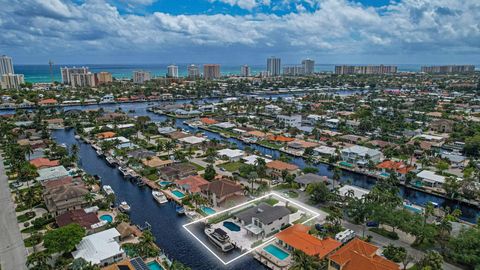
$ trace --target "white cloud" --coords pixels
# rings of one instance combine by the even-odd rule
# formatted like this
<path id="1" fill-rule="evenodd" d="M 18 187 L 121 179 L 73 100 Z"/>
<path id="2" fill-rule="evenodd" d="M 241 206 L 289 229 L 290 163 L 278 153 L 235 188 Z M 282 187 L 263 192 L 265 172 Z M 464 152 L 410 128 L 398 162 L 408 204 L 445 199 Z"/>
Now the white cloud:
<path id="1" fill-rule="evenodd" d="M 6 7 L 0 10 L 0 51 L 14 50 L 25 53 L 74 55 L 147 53 L 152 52 L 168 52 L 169 57 L 192 51 L 204 57 L 215 56 L 216 52 L 235 48 L 235 53 L 245 53 L 252 51 L 277 53 L 306 51 L 321 54 L 375 54 L 379 52 L 396 54 L 400 52 L 406 55 L 421 51 L 439 54 L 469 53 L 473 55 L 480 55 L 480 3 L 476 0 L 459 1 L 455 0 L 406 0 L 378 9 L 348 2 L 344 0 L 325 0 L 318 2 L 318 8 L 313 12 L 290 13 L 282 16 L 271 14 L 261 14 L 238 16 L 218 14 L 214 15 L 173 15 L 161 12 L 145 15 L 121 15 L 115 7 L 102 0 L 88 0 L 82 4 L 57 0 L 40 0 L 14 1 L 0 0 L 0 5 Z M 268 0 L 219 0 L 251 10 L 257 5 L 270 4 Z M 152 2 L 148 0 L 135 0 L 145 2 Z"/>

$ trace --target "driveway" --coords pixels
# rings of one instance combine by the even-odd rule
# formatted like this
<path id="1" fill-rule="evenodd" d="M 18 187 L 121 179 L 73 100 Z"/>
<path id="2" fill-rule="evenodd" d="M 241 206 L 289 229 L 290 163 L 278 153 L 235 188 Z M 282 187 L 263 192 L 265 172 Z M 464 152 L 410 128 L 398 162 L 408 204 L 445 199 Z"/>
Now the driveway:
<path id="1" fill-rule="evenodd" d="M 11 199 L 11 195 L 3 162 L 3 157 L 0 156 L 0 203 L 3 207 L 0 207 L 0 264 L 2 269 L 10 270 L 11 269 L 26 269 L 26 250 L 17 223 L 16 214 L 14 209 L 14 205 Z"/>

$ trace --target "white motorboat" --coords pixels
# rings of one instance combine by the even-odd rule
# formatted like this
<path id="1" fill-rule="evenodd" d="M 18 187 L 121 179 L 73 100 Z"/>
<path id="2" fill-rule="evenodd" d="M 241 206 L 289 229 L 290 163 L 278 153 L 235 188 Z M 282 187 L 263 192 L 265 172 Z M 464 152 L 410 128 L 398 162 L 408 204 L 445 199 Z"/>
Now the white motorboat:
<path id="1" fill-rule="evenodd" d="M 162 192 L 154 190 L 153 192 L 152 190 L 152 195 L 157 202 L 161 204 L 163 204 L 169 201 L 168 200 L 167 198 Z"/>
<path id="2" fill-rule="evenodd" d="M 80 135 L 75 135 L 74 138 L 78 140 L 79 139 L 81 138 Z"/>
<path id="3" fill-rule="evenodd" d="M 216 247 L 220 249 L 224 252 L 227 252 L 233 249 L 234 249 L 234 247 L 230 241 L 230 237 L 228 235 L 225 231 L 219 228 L 213 229 L 215 228 L 207 228 L 206 227 L 205 232 L 209 239 Z"/>
<path id="4" fill-rule="evenodd" d="M 111 166 L 115 166 L 116 165 L 116 161 L 115 158 L 111 157 L 112 156 L 107 156 L 106 158 L 107 164 L 108 162 Z"/>
<path id="5" fill-rule="evenodd" d="M 118 207 L 120 211 L 126 213 L 130 212 L 131 208 L 130 207 L 126 201 L 122 201 Z"/>
<path id="6" fill-rule="evenodd" d="M 116 194 L 115 193 L 111 186 L 109 185 L 104 185 L 102 188 L 104 192 L 108 195 L 112 194 Z"/>

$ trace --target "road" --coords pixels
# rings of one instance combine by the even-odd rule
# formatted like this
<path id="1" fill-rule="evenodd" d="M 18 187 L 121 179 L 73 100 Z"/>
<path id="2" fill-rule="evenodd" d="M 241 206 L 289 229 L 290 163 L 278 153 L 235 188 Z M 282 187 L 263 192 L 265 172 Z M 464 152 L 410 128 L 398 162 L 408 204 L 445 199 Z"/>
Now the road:
<path id="1" fill-rule="evenodd" d="M 191 162 L 192 162 L 201 166 L 205 168 L 210 164 L 204 161 L 200 158 L 191 158 L 187 160 Z M 214 168 L 217 174 L 229 177 L 233 176 L 232 175 L 232 173 L 227 171 L 220 170 L 215 164 L 214 167 Z"/>
<path id="2" fill-rule="evenodd" d="M 13 204 L 6 174 L 3 162 L 3 157 L 0 156 L 0 235 L 0 261 L 1 269 L 8 270 L 17 270 L 26 269 L 26 251 L 23 240 L 20 233 Z"/>

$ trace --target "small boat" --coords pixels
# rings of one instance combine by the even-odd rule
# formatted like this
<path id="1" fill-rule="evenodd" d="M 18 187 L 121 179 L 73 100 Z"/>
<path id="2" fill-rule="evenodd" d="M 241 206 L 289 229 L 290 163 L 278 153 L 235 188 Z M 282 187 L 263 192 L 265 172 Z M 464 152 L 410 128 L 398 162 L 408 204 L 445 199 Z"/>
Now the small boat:
<path id="1" fill-rule="evenodd" d="M 117 161 L 115 160 L 116 159 L 110 156 L 107 156 L 106 159 L 107 163 L 112 166 L 115 166 L 117 163 Z"/>
<path id="2" fill-rule="evenodd" d="M 78 140 L 81 138 L 80 135 L 75 135 L 74 138 Z"/>
<path id="3" fill-rule="evenodd" d="M 104 155 L 103 151 L 100 150 L 96 150 L 97 155 L 99 156 L 103 156 Z"/>
<path id="4" fill-rule="evenodd" d="M 168 200 L 164 194 L 162 192 L 154 190 L 153 192 L 152 190 L 152 195 L 157 202 L 161 204 L 168 202 Z"/>
<path id="5" fill-rule="evenodd" d="M 115 194 L 115 193 L 111 186 L 109 185 L 104 185 L 102 188 L 104 192 L 108 195 Z"/>
<path id="6" fill-rule="evenodd" d="M 213 243 L 216 247 L 220 249 L 224 252 L 227 252 L 233 249 L 234 249 L 234 247 L 230 241 L 230 239 L 227 233 L 223 230 L 219 228 L 213 229 L 215 228 L 205 228 L 205 233 L 208 237 L 211 243 Z"/>
<path id="7" fill-rule="evenodd" d="M 141 178 L 137 177 L 136 176 L 137 181 L 136 182 L 137 186 L 142 187 L 146 185 L 145 180 L 144 182 Z"/>
<path id="8" fill-rule="evenodd" d="M 118 208 L 121 212 L 128 213 L 129 213 L 131 209 L 127 202 L 126 201 L 122 201 L 118 207 Z"/>
<path id="9" fill-rule="evenodd" d="M 183 206 L 179 205 L 176 205 L 176 209 L 175 209 L 177 214 L 179 215 L 183 215 L 185 214 L 185 210 Z"/>

